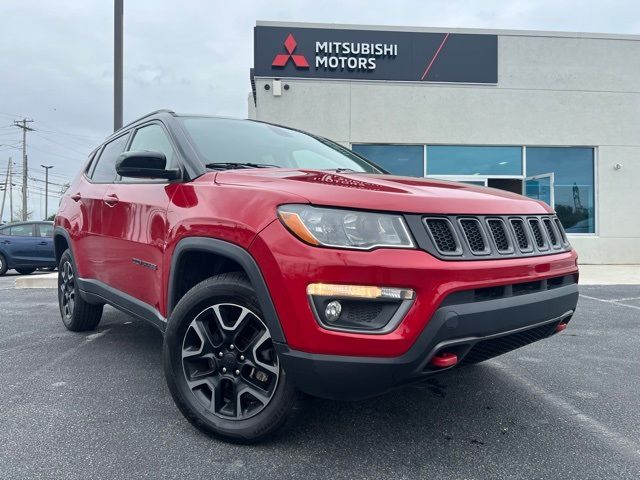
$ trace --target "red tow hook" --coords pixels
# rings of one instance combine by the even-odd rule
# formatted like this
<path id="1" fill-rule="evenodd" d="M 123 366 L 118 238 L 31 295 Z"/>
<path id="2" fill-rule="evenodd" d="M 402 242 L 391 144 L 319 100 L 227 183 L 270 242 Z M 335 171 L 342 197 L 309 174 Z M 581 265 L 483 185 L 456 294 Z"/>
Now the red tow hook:
<path id="1" fill-rule="evenodd" d="M 556 326 L 555 331 L 557 333 L 561 332 L 567 328 L 568 324 L 569 323 L 560 323 Z"/>
<path id="2" fill-rule="evenodd" d="M 439 353 L 432 358 L 430 362 L 433 366 L 440 368 L 444 368 L 456 365 L 458 361 L 458 358 L 456 354 L 445 352 L 441 352 L 443 353 Z"/>

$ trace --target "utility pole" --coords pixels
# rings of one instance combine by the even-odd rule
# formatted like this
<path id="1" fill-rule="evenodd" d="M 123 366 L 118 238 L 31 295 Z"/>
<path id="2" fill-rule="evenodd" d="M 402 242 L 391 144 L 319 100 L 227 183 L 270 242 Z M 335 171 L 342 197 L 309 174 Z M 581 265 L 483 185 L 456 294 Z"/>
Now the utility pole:
<path id="1" fill-rule="evenodd" d="M 23 133 L 23 140 L 22 144 L 23 154 L 23 171 L 22 194 L 22 222 L 27 220 L 28 207 L 27 202 L 27 192 L 28 172 L 26 148 L 26 132 L 35 130 L 27 125 L 27 123 L 32 123 L 34 120 L 28 120 L 24 118 L 20 121 L 14 121 L 14 125 L 22 129 Z"/>
<path id="2" fill-rule="evenodd" d="M 123 124 L 123 0 L 114 0 L 114 131 L 119 130 Z"/>
<path id="3" fill-rule="evenodd" d="M 9 196 L 10 218 L 10 222 L 13 222 L 14 217 L 12 216 L 14 215 L 13 210 L 13 200 L 12 189 L 13 185 L 12 180 L 12 160 L 10 156 L 9 161 L 9 175 L 8 173 L 9 178 L 8 182 L 9 186 Z"/>
<path id="4" fill-rule="evenodd" d="M 48 182 L 49 174 L 49 169 L 53 168 L 52 164 L 51 166 L 41 165 L 45 170 L 45 214 L 44 219 L 46 220 L 48 217 L 48 186 L 49 180 Z"/>
<path id="5" fill-rule="evenodd" d="M 0 225 L 2 225 L 3 216 L 6 197 L 7 190 L 9 181 L 9 175 L 11 159 L 9 162 L 7 166 L 7 172 L 4 185 L 2 203 L 0 207 Z"/>

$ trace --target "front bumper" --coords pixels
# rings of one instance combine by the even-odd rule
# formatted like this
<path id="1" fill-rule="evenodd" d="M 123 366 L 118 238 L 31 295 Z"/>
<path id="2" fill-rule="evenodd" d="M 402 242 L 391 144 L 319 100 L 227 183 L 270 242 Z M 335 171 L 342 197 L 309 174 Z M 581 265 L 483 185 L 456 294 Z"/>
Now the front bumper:
<path id="1" fill-rule="evenodd" d="M 566 279 L 562 284 L 548 286 L 545 281 L 543 291 L 521 293 L 496 299 L 472 299 L 463 295 L 448 296 L 431 318 L 411 348 L 404 354 L 395 358 L 365 357 L 315 354 L 292 349 L 287 344 L 275 344 L 284 369 L 297 388 L 311 395 L 333 399 L 354 400 L 374 396 L 400 385 L 423 379 L 432 374 L 447 369 L 431 367 L 430 361 L 433 356 L 442 351 L 455 351 L 462 364 L 478 362 L 520 347 L 537 340 L 553 335 L 558 324 L 568 322 L 573 314 L 578 300 L 578 285 Z M 576 278 L 572 274 L 566 278 Z"/>
<path id="2" fill-rule="evenodd" d="M 482 289 L 544 281 L 577 273 L 575 252 L 571 251 L 538 257 L 468 261 L 443 261 L 420 249 L 379 249 L 366 252 L 314 247 L 304 244 L 289 233 L 279 221 L 274 221 L 255 238 L 249 250 L 257 262 L 267 285 L 289 349 L 310 354 L 338 356 L 384 358 L 403 358 L 413 348 L 426 327 L 435 317 L 436 311 L 445 305 L 447 301 L 465 292 Z M 322 327 L 316 319 L 307 294 L 307 288 L 310 283 L 369 285 L 412 289 L 415 293 L 415 300 L 398 325 L 392 331 L 376 334 L 335 331 Z"/>

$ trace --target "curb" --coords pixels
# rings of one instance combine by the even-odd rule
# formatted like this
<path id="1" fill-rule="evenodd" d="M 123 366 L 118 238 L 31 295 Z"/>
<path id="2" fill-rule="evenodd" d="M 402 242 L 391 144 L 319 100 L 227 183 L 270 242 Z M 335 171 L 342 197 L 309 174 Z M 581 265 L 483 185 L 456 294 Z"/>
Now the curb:
<path id="1" fill-rule="evenodd" d="M 57 288 L 57 280 L 58 276 L 57 272 L 53 273 L 45 274 L 33 276 L 22 276 L 15 280 L 15 288 L 18 289 L 43 288 Z"/>

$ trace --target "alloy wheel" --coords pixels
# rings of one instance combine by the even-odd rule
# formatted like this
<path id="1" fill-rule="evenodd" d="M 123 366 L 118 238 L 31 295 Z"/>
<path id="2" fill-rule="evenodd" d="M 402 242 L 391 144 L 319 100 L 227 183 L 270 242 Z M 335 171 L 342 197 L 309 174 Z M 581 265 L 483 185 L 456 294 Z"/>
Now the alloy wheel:
<path id="1" fill-rule="evenodd" d="M 225 419 L 234 420 L 244 420 L 257 414 L 269 404 L 276 390 L 280 373 L 278 360 L 269 331 L 260 317 L 246 307 L 230 303 L 220 303 L 206 308 L 195 317 L 186 330 L 182 346 L 182 363 L 185 379 L 189 389 L 207 411 Z"/>
<path id="2" fill-rule="evenodd" d="M 72 317 L 75 305 L 75 277 L 73 267 L 70 262 L 66 261 L 60 271 L 60 282 L 59 287 L 61 291 L 61 302 L 62 310 L 66 318 L 71 319 Z"/>

